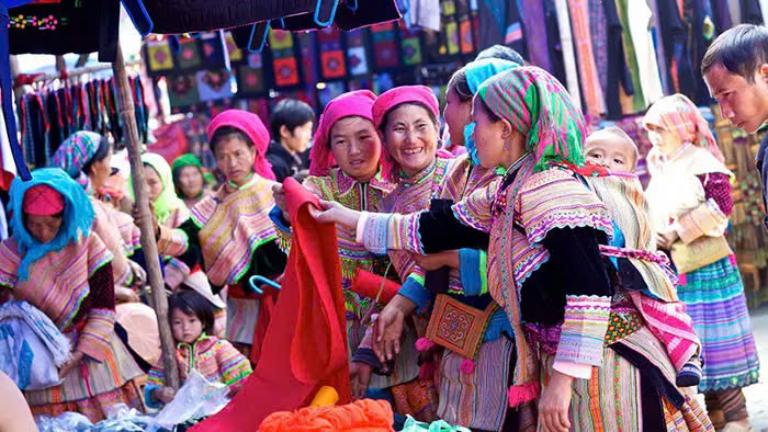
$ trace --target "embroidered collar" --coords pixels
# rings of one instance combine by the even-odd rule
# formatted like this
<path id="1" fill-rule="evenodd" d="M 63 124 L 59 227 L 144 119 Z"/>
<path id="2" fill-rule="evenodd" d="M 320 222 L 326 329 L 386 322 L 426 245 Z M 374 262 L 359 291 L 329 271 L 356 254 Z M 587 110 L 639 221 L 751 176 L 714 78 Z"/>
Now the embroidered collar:
<path id="1" fill-rule="evenodd" d="M 202 332 L 200 336 L 192 343 L 179 342 L 177 345 L 177 349 L 193 348 L 197 352 L 205 351 L 215 344 L 217 338 L 213 336 L 208 335 L 206 332 Z"/>
<path id="2" fill-rule="evenodd" d="M 227 181 L 225 185 L 227 192 L 230 193 L 237 191 L 241 189 L 246 188 L 251 184 L 252 184 L 255 178 L 255 173 L 251 172 L 248 176 L 245 183 L 240 186 L 236 185 L 233 181 Z"/>
<path id="3" fill-rule="evenodd" d="M 399 179 L 398 183 L 404 187 L 407 188 L 420 184 L 430 179 L 437 165 L 437 157 L 428 166 L 410 178 L 406 177 L 402 171 Z"/>
<path id="4" fill-rule="evenodd" d="M 359 182 L 339 168 L 334 168 L 331 173 L 331 175 L 335 182 L 339 195 L 345 195 L 358 184 L 367 184 L 372 188 L 388 193 L 391 189 L 391 185 L 382 179 L 381 174 L 381 169 L 366 183 Z"/>

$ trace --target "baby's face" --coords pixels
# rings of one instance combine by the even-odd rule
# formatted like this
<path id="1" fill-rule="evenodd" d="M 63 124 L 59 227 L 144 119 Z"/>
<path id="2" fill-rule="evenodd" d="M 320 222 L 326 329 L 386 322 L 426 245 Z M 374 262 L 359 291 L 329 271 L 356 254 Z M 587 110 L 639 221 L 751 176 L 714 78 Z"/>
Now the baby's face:
<path id="1" fill-rule="evenodd" d="M 632 145 L 624 140 L 607 135 L 591 137 L 587 140 L 585 151 L 587 161 L 607 168 L 613 172 L 634 172 L 636 163 L 635 156 L 635 151 Z"/>

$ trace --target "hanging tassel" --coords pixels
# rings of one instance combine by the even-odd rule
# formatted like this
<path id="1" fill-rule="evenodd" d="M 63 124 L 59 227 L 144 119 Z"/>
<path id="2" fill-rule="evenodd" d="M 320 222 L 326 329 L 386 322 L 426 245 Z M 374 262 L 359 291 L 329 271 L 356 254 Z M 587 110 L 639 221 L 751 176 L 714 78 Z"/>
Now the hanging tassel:
<path id="1" fill-rule="evenodd" d="M 465 375 L 469 375 L 473 373 L 475 369 L 475 363 L 473 360 L 469 359 L 464 359 L 461 364 L 460 369 Z"/>
<path id="2" fill-rule="evenodd" d="M 425 352 L 431 349 L 435 346 L 435 343 L 431 340 L 427 338 L 423 337 L 421 337 L 416 341 L 415 346 L 418 352 Z"/>
<path id="3" fill-rule="evenodd" d="M 540 390 L 540 386 L 538 382 L 531 382 L 521 385 L 510 386 L 508 392 L 508 403 L 510 407 L 515 408 L 527 402 L 533 401 L 539 396 Z"/>

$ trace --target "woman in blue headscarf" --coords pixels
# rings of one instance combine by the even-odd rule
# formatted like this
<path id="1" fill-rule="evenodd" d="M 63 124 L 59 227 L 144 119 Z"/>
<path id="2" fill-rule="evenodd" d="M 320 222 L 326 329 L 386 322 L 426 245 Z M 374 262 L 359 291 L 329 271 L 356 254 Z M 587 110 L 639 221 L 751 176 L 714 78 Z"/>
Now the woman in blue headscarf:
<path id="1" fill-rule="evenodd" d="M 23 300 L 42 310 L 72 342 L 72 351 L 67 361 L 59 366 L 60 385 L 42 389 L 25 389 L 24 394 L 34 414 L 53 416 L 69 411 L 78 411 L 94 422 L 103 419 L 110 408 L 121 403 L 137 409 L 143 409 L 137 378 L 143 374 L 122 341 L 115 335 L 115 294 L 111 263 L 112 255 L 97 234 L 91 232 L 94 216 L 93 207 L 84 189 L 62 170 L 53 168 L 35 170 L 30 181 L 13 180 L 10 190 L 10 204 L 12 237 L 0 243 L 0 289 L 7 288 L 17 300 Z"/>

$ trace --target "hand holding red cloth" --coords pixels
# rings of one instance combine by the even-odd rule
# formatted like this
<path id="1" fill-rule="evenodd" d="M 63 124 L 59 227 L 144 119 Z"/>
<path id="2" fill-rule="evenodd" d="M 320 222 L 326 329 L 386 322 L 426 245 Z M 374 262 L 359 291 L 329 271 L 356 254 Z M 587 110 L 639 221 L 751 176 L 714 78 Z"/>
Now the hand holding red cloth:
<path id="1" fill-rule="evenodd" d="M 339 395 L 339 404 L 348 404 L 351 400 L 344 305 L 335 226 L 331 224 L 319 224 L 309 213 L 309 205 L 319 207 L 317 198 L 290 177 L 284 183 L 287 205 L 293 229 L 293 241 L 280 294 L 264 339 L 259 363 L 236 396 L 221 412 L 195 426 L 193 432 L 236 430 L 241 431 L 256 431 L 263 420 L 273 412 L 297 409 L 308 405 L 317 391 L 325 385 L 335 388 Z"/>

